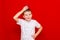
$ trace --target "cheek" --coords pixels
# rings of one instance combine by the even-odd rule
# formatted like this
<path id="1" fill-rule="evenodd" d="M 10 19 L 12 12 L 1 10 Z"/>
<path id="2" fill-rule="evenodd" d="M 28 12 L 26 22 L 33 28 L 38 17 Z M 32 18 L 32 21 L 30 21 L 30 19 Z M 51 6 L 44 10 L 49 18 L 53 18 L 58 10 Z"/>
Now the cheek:
<path id="1" fill-rule="evenodd" d="M 32 15 L 29 16 L 32 17 Z"/>
<path id="2" fill-rule="evenodd" d="M 24 17 L 25 19 L 30 18 L 32 18 L 32 15 L 26 16 L 25 14 Z"/>
<path id="3" fill-rule="evenodd" d="M 28 16 L 24 16 L 24 18 L 28 18 Z"/>

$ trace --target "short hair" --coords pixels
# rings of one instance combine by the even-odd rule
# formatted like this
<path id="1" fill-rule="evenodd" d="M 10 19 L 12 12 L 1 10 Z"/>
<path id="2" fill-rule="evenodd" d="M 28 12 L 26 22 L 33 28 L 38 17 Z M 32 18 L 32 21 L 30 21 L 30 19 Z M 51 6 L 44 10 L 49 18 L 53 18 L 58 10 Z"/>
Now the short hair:
<path id="1" fill-rule="evenodd" d="M 28 9 L 24 11 L 23 14 L 23 16 L 25 12 L 30 11 L 32 10 Z"/>

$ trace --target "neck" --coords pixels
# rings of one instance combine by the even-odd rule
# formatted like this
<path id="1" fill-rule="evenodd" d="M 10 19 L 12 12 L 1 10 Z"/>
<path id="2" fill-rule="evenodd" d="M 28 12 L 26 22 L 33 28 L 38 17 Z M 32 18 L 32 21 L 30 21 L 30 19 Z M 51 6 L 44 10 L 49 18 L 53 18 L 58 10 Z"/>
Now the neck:
<path id="1" fill-rule="evenodd" d="M 27 20 L 25 21 L 30 22 L 32 20 Z"/>

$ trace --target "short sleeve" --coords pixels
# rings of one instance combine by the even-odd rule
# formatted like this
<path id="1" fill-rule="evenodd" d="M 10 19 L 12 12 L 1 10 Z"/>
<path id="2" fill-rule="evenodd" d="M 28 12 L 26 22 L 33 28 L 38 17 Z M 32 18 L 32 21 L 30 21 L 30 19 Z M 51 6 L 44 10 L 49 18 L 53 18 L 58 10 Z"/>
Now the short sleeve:
<path id="1" fill-rule="evenodd" d="M 41 24 L 35 20 L 35 26 L 36 28 L 40 28 L 41 26 Z"/>
<path id="2" fill-rule="evenodd" d="M 21 25 L 23 23 L 23 19 L 21 19 L 19 18 L 16 24 Z"/>

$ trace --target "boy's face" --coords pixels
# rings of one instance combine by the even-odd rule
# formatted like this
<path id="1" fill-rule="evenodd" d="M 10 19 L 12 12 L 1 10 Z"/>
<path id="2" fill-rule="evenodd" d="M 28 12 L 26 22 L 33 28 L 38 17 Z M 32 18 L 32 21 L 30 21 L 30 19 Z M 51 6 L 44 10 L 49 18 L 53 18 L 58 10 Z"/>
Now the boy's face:
<path id="1" fill-rule="evenodd" d="M 23 18 L 28 21 L 30 21 L 32 19 L 32 15 L 31 11 L 28 11 L 24 12 Z"/>

